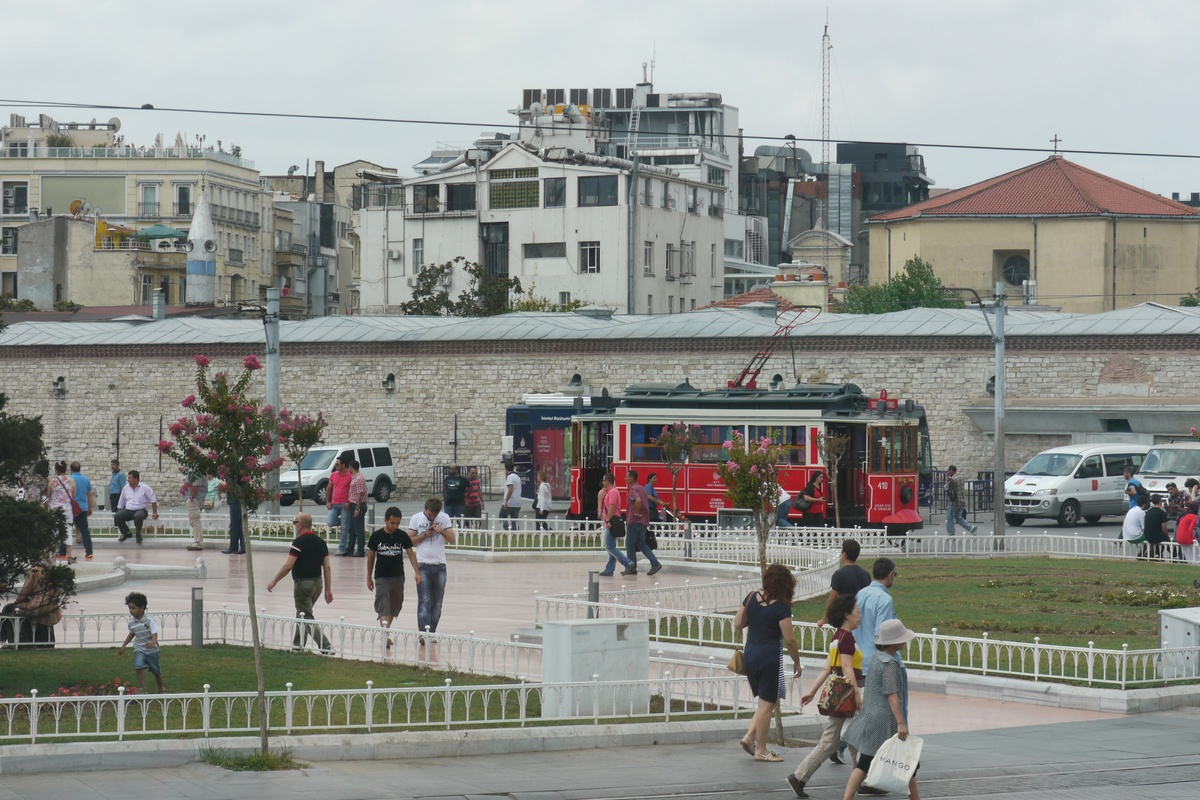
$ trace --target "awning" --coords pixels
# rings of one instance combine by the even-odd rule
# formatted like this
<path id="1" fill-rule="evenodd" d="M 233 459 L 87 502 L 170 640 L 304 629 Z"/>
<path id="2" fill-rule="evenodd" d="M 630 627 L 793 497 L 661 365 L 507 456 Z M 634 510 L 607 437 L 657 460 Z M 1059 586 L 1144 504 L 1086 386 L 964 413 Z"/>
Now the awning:
<path id="1" fill-rule="evenodd" d="M 160 223 L 138 231 L 137 238 L 148 239 L 184 238 L 188 235 L 184 232 Z"/>

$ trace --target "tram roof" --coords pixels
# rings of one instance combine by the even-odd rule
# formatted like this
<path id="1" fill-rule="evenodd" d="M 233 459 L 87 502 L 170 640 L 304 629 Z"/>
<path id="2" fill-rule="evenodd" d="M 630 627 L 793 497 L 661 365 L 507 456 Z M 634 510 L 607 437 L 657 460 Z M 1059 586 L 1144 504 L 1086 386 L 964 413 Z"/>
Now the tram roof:
<path id="1" fill-rule="evenodd" d="M 627 409 L 691 408 L 701 410 L 725 409 L 746 410 L 816 410 L 826 417 L 851 417 L 863 414 L 868 411 L 870 397 L 857 384 L 798 384 L 773 388 L 700 390 L 686 383 L 676 385 L 648 384 L 629 386 L 624 393 L 616 398 L 619 407 Z M 899 410 L 885 412 L 887 417 L 916 417 L 923 413 L 922 406 L 914 406 L 906 411 L 902 400 Z"/>
<path id="2" fill-rule="evenodd" d="M 281 339 L 284 344 L 529 340 L 657 340 L 710 338 L 763 339 L 776 331 L 776 318 L 772 310 L 710 308 L 681 314 L 592 316 L 578 313 L 521 312 L 485 318 L 393 316 L 336 316 L 281 322 Z M 0 346 L 191 345 L 239 344 L 258 345 L 264 340 L 260 320 L 187 317 L 157 321 L 19 322 L 0 332 Z M 1006 336 L 1200 335 L 1200 310 L 1146 303 L 1133 307 L 1092 315 L 1010 308 L 1006 315 Z M 923 308 L 878 315 L 819 314 L 797 326 L 790 337 L 922 337 L 991 336 L 985 316 L 976 308 L 952 309 Z"/>

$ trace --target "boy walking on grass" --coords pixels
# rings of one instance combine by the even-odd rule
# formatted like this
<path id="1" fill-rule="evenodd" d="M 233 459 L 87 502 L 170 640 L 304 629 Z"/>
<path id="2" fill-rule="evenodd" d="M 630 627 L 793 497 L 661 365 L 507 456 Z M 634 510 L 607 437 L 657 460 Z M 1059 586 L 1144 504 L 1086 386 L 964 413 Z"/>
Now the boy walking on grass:
<path id="1" fill-rule="evenodd" d="M 132 592 L 124 599 L 130 614 L 128 622 L 129 633 L 118 651 L 118 655 L 123 655 L 126 647 L 132 641 L 134 645 L 134 667 L 139 689 L 145 692 L 145 673 L 148 668 L 156 679 L 158 692 L 165 692 L 160 665 L 160 650 L 158 642 L 159 628 L 157 621 L 146 613 L 148 602 L 144 593 Z"/>

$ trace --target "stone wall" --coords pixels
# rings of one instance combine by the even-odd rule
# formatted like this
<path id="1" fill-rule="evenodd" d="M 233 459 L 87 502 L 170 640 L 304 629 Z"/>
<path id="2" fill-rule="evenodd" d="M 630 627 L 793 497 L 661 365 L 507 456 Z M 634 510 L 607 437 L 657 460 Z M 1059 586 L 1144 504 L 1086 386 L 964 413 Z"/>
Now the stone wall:
<path id="1" fill-rule="evenodd" d="M 415 496 L 430 490 L 435 466 L 451 462 L 454 418 L 458 414 L 459 463 L 489 464 L 497 471 L 505 408 L 527 392 L 553 391 L 578 372 L 591 387 L 619 394 L 630 383 L 690 381 L 697 388 L 716 388 L 737 375 L 755 351 L 759 342 L 734 339 L 603 341 L 449 342 L 283 345 L 282 405 L 299 412 L 323 412 L 329 423 L 326 441 L 385 440 L 393 445 L 401 494 Z M 51 459 L 78 459 L 95 482 L 105 478 L 119 437 L 122 466 L 139 469 L 166 504 L 177 503 L 181 478 L 173 462 L 158 455 L 154 445 L 183 410 L 178 401 L 194 390 L 194 354 L 198 349 L 213 358 L 213 368 L 237 373 L 248 350 L 225 345 L 203 347 L 162 345 L 126 350 L 110 347 L 0 347 L 0 390 L 8 394 L 10 413 L 42 414 Z M 764 383 L 777 373 L 806 382 L 854 382 L 873 395 L 885 388 L 891 397 L 910 398 L 926 406 L 936 466 L 954 463 L 969 476 L 992 467 L 992 443 L 962 412 L 963 405 L 991 405 L 983 387 L 993 372 L 991 342 L 984 338 L 930 337 L 922 340 L 810 337 L 795 339 L 795 354 L 782 347 L 761 371 Z M 1196 394 L 1195 363 L 1200 343 L 1181 337 L 1136 338 L 1098 337 L 1009 341 L 1007 383 L 1010 398 L 1091 398 L 1106 395 L 1190 398 Z M 1012 470 L 1043 448 L 1071 442 L 1070 434 L 1007 437 L 1007 465 Z M 396 390 L 387 392 L 379 384 L 387 372 L 396 374 Z M 66 378 L 66 393 L 58 394 L 50 384 L 60 375 Z M 263 392 L 262 373 L 256 373 L 254 386 Z"/>

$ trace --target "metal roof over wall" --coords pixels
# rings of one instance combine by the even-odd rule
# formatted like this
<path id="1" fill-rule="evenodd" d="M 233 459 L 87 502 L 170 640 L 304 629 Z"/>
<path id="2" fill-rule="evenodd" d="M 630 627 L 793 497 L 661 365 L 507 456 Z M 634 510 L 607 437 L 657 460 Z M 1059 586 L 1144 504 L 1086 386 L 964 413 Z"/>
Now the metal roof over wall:
<path id="1" fill-rule="evenodd" d="M 280 322 L 283 344 L 534 340 L 559 341 L 580 339 L 644 340 L 711 338 L 765 338 L 776 330 L 775 314 L 768 308 L 709 309 L 672 315 L 617 315 L 607 318 L 577 313 L 516 313 L 486 318 L 339 316 Z M 66 322 L 20 322 L 0 331 L 0 347 L 47 346 L 261 344 L 264 328 L 258 319 L 213 319 L 190 317 L 156 321 Z M 1137 336 L 1200 335 L 1200 310 L 1149 303 L 1094 315 L 1010 308 L 1006 315 L 1006 336 Z M 991 336 L 983 314 L 977 309 L 920 309 L 877 315 L 820 314 L 796 328 L 790 337 L 968 337 Z"/>

